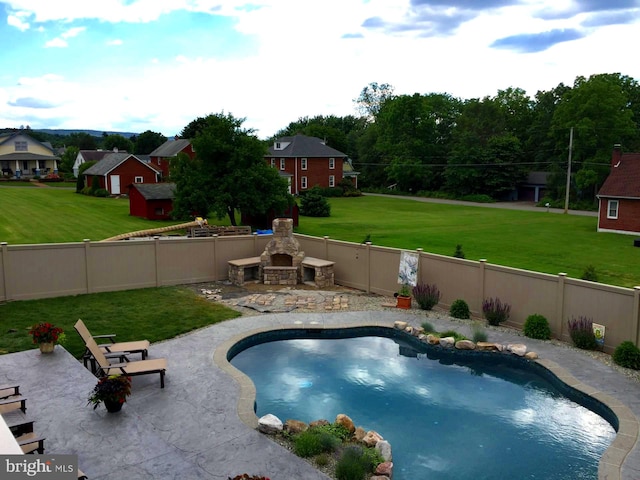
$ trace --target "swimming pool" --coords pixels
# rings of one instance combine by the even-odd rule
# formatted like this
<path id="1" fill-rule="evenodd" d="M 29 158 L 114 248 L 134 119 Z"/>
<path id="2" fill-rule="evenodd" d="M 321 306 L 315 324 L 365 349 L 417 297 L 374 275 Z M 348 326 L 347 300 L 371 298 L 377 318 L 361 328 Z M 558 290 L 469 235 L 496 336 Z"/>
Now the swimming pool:
<path id="1" fill-rule="evenodd" d="M 256 409 L 258 417 L 270 412 L 283 420 L 294 418 L 308 422 L 321 418 L 333 420 L 338 413 L 347 413 L 359 426 L 377 431 L 392 444 L 394 457 L 394 478 L 398 480 L 418 478 L 441 479 L 518 478 L 571 479 L 596 479 L 599 458 L 614 438 L 617 420 L 608 408 L 596 401 L 567 387 L 540 366 L 512 356 L 474 352 L 461 353 L 427 346 L 402 333 L 388 329 L 369 329 L 357 330 L 298 330 L 269 332 L 250 337 L 236 344 L 228 353 L 231 363 L 252 378 L 257 390 Z"/>

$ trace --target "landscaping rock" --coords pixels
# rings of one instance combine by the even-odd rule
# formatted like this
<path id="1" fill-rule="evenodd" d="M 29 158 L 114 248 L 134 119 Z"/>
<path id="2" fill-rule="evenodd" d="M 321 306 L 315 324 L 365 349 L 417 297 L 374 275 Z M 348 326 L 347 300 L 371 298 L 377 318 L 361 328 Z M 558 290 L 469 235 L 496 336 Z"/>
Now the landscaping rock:
<path id="1" fill-rule="evenodd" d="M 507 350 L 508 351 L 516 355 L 521 357 L 525 355 L 527 351 L 527 349 L 526 345 L 522 344 L 508 344 L 506 348 Z"/>
<path id="2" fill-rule="evenodd" d="M 376 444 L 375 448 L 380 454 L 384 460 L 386 462 L 390 462 L 392 459 L 392 453 L 391 446 L 389 442 L 385 440 L 381 440 Z"/>
<path id="3" fill-rule="evenodd" d="M 476 344 L 476 348 L 477 350 L 490 351 L 499 351 L 498 344 L 493 343 L 489 342 L 477 342 Z"/>
<path id="4" fill-rule="evenodd" d="M 328 420 L 324 419 L 321 419 L 317 420 L 310 422 L 309 427 L 314 427 L 318 426 L 329 425 L 330 423 Z"/>
<path id="5" fill-rule="evenodd" d="M 369 447 L 375 447 L 377 443 L 384 439 L 381 435 L 374 431 L 368 431 L 365 436 L 362 440 L 362 443 Z"/>
<path id="6" fill-rule="evenodd" d="M 392 462 L 383 462 L 377 466 L 375 471 L 375 475 L 382 476 L 387 478 L 391 478 L 392 476 L 393 464 Z"/>
<path id="7" fill-rule="evenodd" d="M 428 334 L 426 338 L 428 344 L 435 345 L 439 344 L 440 338 L 432 334 Z"/>
<path id="8" fill-rule="evenodd" d="M 445 348 L 449 348 L 454 346 L 455 341 L 454 337 L 445 337 L 439 339 L 439 344 Z"/>
<path id="9" fill-rule="evenodd" d="M 298 420 L 292 419 L 287 419 L 284 425 L 284 430 L 292 434 L 297 434 L 307 430 L 309 426 L 304 422 Z"/>
<path id="10" fill-rule="evenodd" d="M 263 433 L 268 434 L 275 434 L 281 432 L 283 429 L 283 423 L 279 418 L 272 414 L 267 414 L 259 419 L 258 426 L 258 430 Z"/>
<path id="11" fill-rule="evenodd" d="M 355 431 L 355 427 L 354 423 L 351 418 L 344 414 L 338 414 L 336 418 L 335 423 L 336 423 L 345 427 L 349 432 L 353 434 Z"/>
<path id="12" fill-rule="evenodd" d="M 525 357 L 526 358 L 530 360 L 534 360 L 539 358 L 538 354 L 535 352 L 532 351 L 528 352 L 524 355 Z"/>
<path id="13" fill-rule="evenodd" d="M 366 433 L 366 432 L 362 427 L 358 427 L 355 430 L 354 434 L 353 432 L 353 437 L 356 441 L 361 442 L 364 437 L 365 437 Z"/>
<path id="14" fill-rule="evenodd" d="M 474 350 L 476 349 L 476 345 L 473 341 L 469 340 L 461 340 L 455 343 L 455 347 L 456 349 L 465 350 Z"/>
<path id="15" fill-rule="evenodd" d="M 394 324 L 394 328 L 401 330 L 405 330 L 408 324 L 406 321 L 395 321 Z"/>

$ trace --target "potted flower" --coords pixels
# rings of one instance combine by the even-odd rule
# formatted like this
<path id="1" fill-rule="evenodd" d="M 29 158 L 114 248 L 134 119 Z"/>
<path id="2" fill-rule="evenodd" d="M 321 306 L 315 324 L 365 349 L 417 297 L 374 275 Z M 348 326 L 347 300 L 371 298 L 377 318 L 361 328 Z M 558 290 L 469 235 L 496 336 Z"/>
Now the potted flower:
<path id="1" fill-rule="evenodd" d="M 410 309 L 411 307 L 411 290 L 408 284 L 403 283 L 398 292 L 393 295 L 396 297 L 397 303 L 397 308 Z"/>
<path id="2" fill-rule="evenodd" d="M 120 411 L 124 402 L 126 401 L 126 397 L 130 395 L 131 391 L 131 378 L 123 375 L 111 375 L 101 377 L 93 390 L 88 400 L 88 404 L 92 403 L 95 410 L 103 401 L 108 412 L 114 413 Z"/>
<path id="3" fill-rule="evenodd" d="M 44 322 L 35 325 L 30 329 L 29 334 L 32 335 L 33 343 L 39 345 L 39 348 L 42 353 L 49 353 L 53 352 L 56 343 L 61 342 L 64 337 L 63 329 L 48 322 Z"/>

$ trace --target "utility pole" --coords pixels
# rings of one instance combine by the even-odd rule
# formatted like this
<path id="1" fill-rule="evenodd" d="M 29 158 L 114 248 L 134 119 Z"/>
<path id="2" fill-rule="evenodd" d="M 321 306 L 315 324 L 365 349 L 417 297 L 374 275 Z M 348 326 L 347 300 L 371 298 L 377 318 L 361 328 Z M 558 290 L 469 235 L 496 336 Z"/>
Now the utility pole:
<path id="1" fill-rule="evenodd" d="M 573 143 L 573 135 L 574 127 L 571 127 L 570 132 L 569 148 L 567 173 L 566 188 L 565 200 L 564 213 L 566 214 L 568 213 L 569 201 L 570 184 L 571 170 L 572 153 Z"/>

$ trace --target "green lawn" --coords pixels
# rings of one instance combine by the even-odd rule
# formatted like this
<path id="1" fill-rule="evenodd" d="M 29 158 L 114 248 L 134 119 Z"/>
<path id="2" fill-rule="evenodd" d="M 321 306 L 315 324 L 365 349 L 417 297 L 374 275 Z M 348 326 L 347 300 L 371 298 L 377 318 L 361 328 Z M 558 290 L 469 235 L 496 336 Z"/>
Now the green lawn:
<path id="1" fill-rule="evenodd" d="M 165 287 L 53 298 L 47 299 L 0 303 L 0 354 L 15 352 L 35 348 L 28 331 L 33 324 L 46 321 L 63 328 L 65 335 L 64 347 L 78 358 L 84 353 L 84 344 L 72 326 L 81 317 L 93 335 L 113 333 L 117 334 L 115 341 L 121 342 L 146 339 L 153 342 L 174 337 L 202 327 L 240 316 L 240 313 L 204 299 L 187 288 Z"/>
<path id="2" fill-rule="evenodd" d="M 46 187 L 26 188 L 0 187 L 0 241 L 12 244 L 60 243 L 81 241 L 86 238 L 93 240 L 101 240 L 118 234 L 182 223 L 175 221 L 152 221 L 130 216 L 128 199 L 105 198 L 91 197 L 75 193 L 75 189 L 50 188 Z"/>
<path id="3" fill-rule="evenodd" d="M 427 252 L 452 256 L 457 243 L 461 245 L 467 259 L 476 260 L 484 258 L 491 263 L 554 274 L 565 272 L 571 277 L 580 278 L 588 265 L 594 265 L 600 282 L 629 287 L 640 285 L 640 249 L 633 246 L 634 236 L 596 232 L 598 218 L 550 213 L 543 210 L 533 212 L 419 202 L 411 200 L 368 196 L 354 198 L 331 198 L 331 217 L 325 218 L 300 217 L 299 233 L 315 236 L 327 235 L 334 239 L 361 243 L 369 234 L 372 244 L 408 249 L 422 248 Z"/>
<path id="4" fill-rule="evenodd" d="M 457 243 L 461 245 L 467 259 L 476 260 L 484 258 L 491 263 L 554 274 L 565 272 L 571 277 L 580 278 L 588 265 L 594 265 L 600 282 L 629 287 L 640 285 L 640 248 L 633 247 L 633 236 L 595 232 L 598 218 L 550 213 L 543 210 L 533 212 L 430 203 L 394 198 L 365 196 L 354 198 L 331 198 L 332 214 L 327 218 L 300 217 L 299 233 L 316 236 L 330 235 L 330 238 L 361 243 L 369 234 L 373 244 L 408 249 L 422 248 L 426 251 L 446 255 L 453 255 Z M 180 223 L 151 221 L 129 216 L 129 203 L 127 199 L 96 198 L 77 194 L 72 190 L 53 188 L 0 188 L 0 240 L 13 244 L 81 241 L 85 238 L 99 240 L 123 233 Z M 221 220 L 209 219 L 210 224 L 229 225 L 227 218 Z"/>

